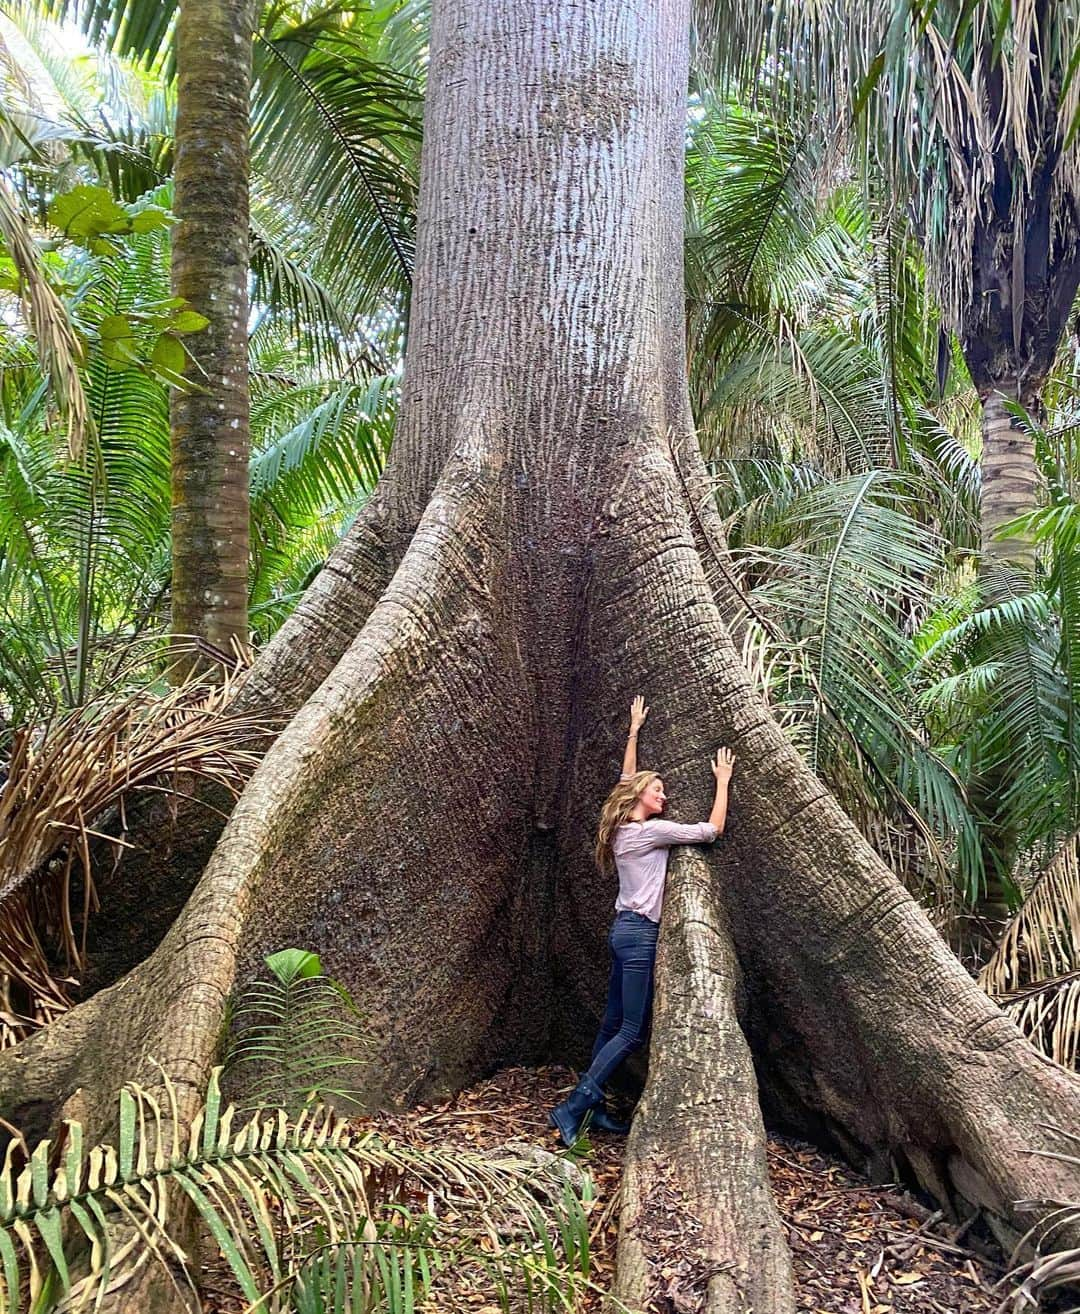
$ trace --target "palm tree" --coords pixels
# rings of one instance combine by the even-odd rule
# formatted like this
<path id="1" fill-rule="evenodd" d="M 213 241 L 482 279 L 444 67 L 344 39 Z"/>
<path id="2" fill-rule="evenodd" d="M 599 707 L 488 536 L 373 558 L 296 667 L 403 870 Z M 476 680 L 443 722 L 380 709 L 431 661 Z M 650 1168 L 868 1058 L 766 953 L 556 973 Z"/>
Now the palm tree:
<path id="1" fill-rule="evenodd" d="M 92 411 L 106 424 L 84 478 L 56 458 L 46 432 L 48 412 L 26 349 L 57 342 L 56 334 L 5 335 L 5 523 L 33 527 L 36 539 L 15 533 L 4 551 L 4 683 L 7 708 L 16 718 L 52 701 L 79 702 L 104 673 L 93 654 L 99 640 L 157 630 L 168 620 L 170 556 L 168 528 L 168 442 L 160 423 L 186 361 L 179 335 L 202 322 L 188 307 L 168 309 L 168 234 L 132 235 L 132 214 L 168 223 L 172 82 L 160 53 L 145 67 L 89 49 L 73 64 L 69 34 L 61 42 L 56 25 L 25 9 L 4 30 L 20 65 L 7 108 L 22 126 L 9 187 L 30 224 L 29 253 L 51 248 L 39 282 L 86 362 L 68 369 L 76 384 L 91 387 Z M 279 11 L 260 46 L 262 76 L 255 94 L 255 195 L 251 227 L 254 322 L 250 343 L 255 401 L 252 516 L 256 531 L 248 593 L 256 636 L 266 639 L 319 566 L 381 465 L 394 403 L 411 219 L 410 158 L 415 145 L 415 94 L 405 76 L 379 61 L 381 30 L 339 32 L 339 15 L 308 15 L 301 30 Z M 155 29 L 134 22 L 124 31 L 149 38 Z M 97 188 L 66 202 L 71 183 Z M 114 440 L 121 414 L 124 437 L 121 463 Z M 47 211 L 56 219 L 43 228 L 29 218 Z M 183 335 L 189 349 L 204 334 Z M 114 336 L 99 330 L 108 316 Z M 319 44 L 333 41 L 332 59 Z M 355 223 L 357 242 L 344 240 Z"/>
<path id="2" fill-rule="evenodd" d="M 246 652 L 248 641 L 247 593 L 249 511 L 247 469 L 250 442 L 247 364 L 249 235 L 248 198 L 251 49 L 255 17 L 254 0 L 186 0 L 180 8 L 176 34 L 177 90 L 175 206 L 179 221 L 172 247 L 173 294 L 190 302 L 207 323 L 193 350 L 190 385 L 174 392 L 171 405 L 173 540 L 172 621 L 174 634 L 199 637 L 227 657 Z"/>
<path id="3" fill-rule="evenodd" d="M 1017 415 L 1038 408 L 1080 281 L 1080 159 L 1075 130 L 1079 91 L 1073 65 L 1080 28 L 1080 7 L 1072 0 L 1015 6 L 953 0 L 923 8 L 900 1 L 842 0 L 811 8 L 784 0 L 769 7 L 735 0 L 709 0 L 718 69 L 748 88 L 764 85 L 771 101 L 840 140 L 850 131 L 872 178 L 881 178 L 894 215 L 908 215 L 926 253 L 931 283 L 948 326 L 956 332 L 982 404 L 982 546 L 987 559 L 1031 565 L 1032 546 L 1003 527 L 1035 507 L 1039 484 L 1031 434 Z"/>

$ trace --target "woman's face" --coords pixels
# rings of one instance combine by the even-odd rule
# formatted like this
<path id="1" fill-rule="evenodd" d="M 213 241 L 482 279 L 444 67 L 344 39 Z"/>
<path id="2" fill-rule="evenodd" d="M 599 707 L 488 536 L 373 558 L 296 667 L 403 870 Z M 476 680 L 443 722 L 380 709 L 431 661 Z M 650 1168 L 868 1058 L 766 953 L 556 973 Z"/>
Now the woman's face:
<path id="1" fill-rule="evenodd" d="M 666 797 L 662 780 L 656 779 L 646 786 L 639 796 L 640 801 L 647 816 L 654 816 L 662 813 L 666 801 Z"/>

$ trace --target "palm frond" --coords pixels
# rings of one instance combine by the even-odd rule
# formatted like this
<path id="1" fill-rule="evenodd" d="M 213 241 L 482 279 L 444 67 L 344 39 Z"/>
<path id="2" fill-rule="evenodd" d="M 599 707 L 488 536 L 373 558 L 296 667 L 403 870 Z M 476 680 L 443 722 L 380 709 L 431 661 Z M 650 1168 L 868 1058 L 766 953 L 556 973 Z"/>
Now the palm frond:
<path id="1" fill-rule="evenodd" d="M 29 327 L 36 345 L 43 374 L 48 379 L 61 414 L 66 421 L 66 444 L 69 460 L 80 461 L 94 432 L 90 407 L 84 390 L 80 369 L 84 359 L 84 348 L 77 335 L 66 307 L 49 282 L 33 237 L 30 222 L 4 176 L 0 174 L 0 233 L 18 272 Z"/>
<path id="2" fill-rule="evenodd" d="M 230 711 L 231 681 L 214 684 L 194 679 L 166 691 L 146 688 L 124 695 L 111 688 L 93 702 L 42 723 L 13 730 L 8 747 L 7 778 L 0 793 L 0 976 L 5 1006 L 0 1028 L 0 1048 L 14 1043 L 70 1005 L 69 980 L 83 966 L 88 919 L 96 905 L 91 846 L 100 837 L 123 849 L 123 837 L 102 834 L 102 826 L 139 791 L 170 792 L 179 779 L 201 778 L 236 794 L 259 759 L 258 744 L 273 727 L 272 722 Z M 44 927 L 60 927 L 59 944 L 51 945 Z M 81 909 L 74 906 L 76 884 L 81 885 Z"/>
<path id="3" fill-rule="evenodd" d="M 333 12 L 291 28 L 275 28 L 261 36 L 256 48 L 253 111 L 252 162 L 258 177 L 257 194 L 282 215 L 296 216 L 291 239 L 279 230 L 278 242 L 334 292 L 335 301 L 344 306 L 346 293 L 354 299 L 347 307 L 350 320 L 385 314 L 387 306 L 400 306 L 407 295 L 411 277 L 419 125 L 416 83 L 372 59 L 366 34 L 343 26 Z"/>
<path id="4" fill-rule="evenodd" d="M 1048 278 L 1075 268 L 1078 237 L 1074 199 L 1080 191 L 1080 145 L 1075 51 L 1080 29 L 1080 7 L 1072 0 L 1046 6 L 972 3 L 968 0 L 943 0 L 927 8 L 901 1 L 845 0 L 813 7 L 787 0 L 766 7 L 742 0 L 697 0 L 702 47 L 720 84 L 738 86 L 744 95 L 801 124 L 813 123 L 819 135 L 856 142 L 868 171 L 884 176 L 894 214 L 911 211 L 926 251 L 937 296 L 951 325 L 983 314 L 982 298 L 973 281 L 980 273 L 984 239 L 993 233 L 1012 243 L 1012 341 L 1018 348 L 1022 337 L 1038 333 L 1038 324 L 1024 321 L 1027 232 L 1040 242 L 1044 214 L 1060 257 Z"/>
<path id="5" fill-rule="evenodd" d="M 980 973 L 980 983 L 994 996 L 1005 996 L 1029 986 L 1080 971 L 1080 837 L 1073 836 L 1031 884 L 1019 909 L 1012 917 L 992 956 Z"/>
<path id="6" fill-rule="evenodd" d="M 523 1286 L 539 1308 L 569 1308 L 587 1282 L 587 1230 L 582 1198 L 568 1187 L 564 1176 L 521 1159 L 415 1149 L 351 1127 L 329 1110 L 316 1105 L 291 1122 L 282 1111 L 260 1113 L 238 1127 L 235 1108 L 222 1108 L 218 1069 L 213 1071 L 203 1106 L 183 1131 L 176 1090 L 166 1074 L 158 1091 L 130 1085 L 120 1093 L 117 1144 L 85 1148 L 81 1125 L 68 1121 L 62 1143 L 41 1142 L 20 1164 L 20 1145 L 10 1143 L 0 1180 L 0 1300 L 17 1314 L 24 1282 L 32 1305 L 50 1286 L 64 1293 L 69 1307 L 82 1308 L 122 1285 L 149 1262 L 168 1263 L 195 1290 L 186 1255 L 169 1232 L 181 1199 L 194 1210 L 223 1253 L 250 1313 L 276 1314 L 286 1309 L 366 1314 L 407 1289 L 417 1307 L 443 1267 L 470 1265 L 486 1276 L 496 1300 Z M 89 1251 L 78 1256 L 66 1247 L 66 1231 L 83 1242 Z M 408 1203 L 417 1198 L 428 1204 L 418 1217 Z"/>
<path id="7" fill-rule="evenodd" d="M 283 1108 L 293 1118 L 312 1101 L 354 1111 L 361 1107 L 362 1057 L 371 1046 L 355 1004 L 342 984 L 324 974 L 319 956 L 306 950 L 281 950 L 265 959 L 272 979 L 252 982 L 245 989 L 232 1013 L 235 1037 L 226 1070 L 243 1080 L 250 1108 Z"/>
<path id="8" fill-rule="evenodd" d="M 929 607 L 939 567 L 938 548 L 909 510 L 909 495 L 899 476 L 875 470 L 859 478 L 828 482 L 808 471 L 790 486 L 774 471 L 771 477 L 785 491 L 775 499 L 771 491 L 747 503 L 744 467 L 743 506 L 728 518 L 732 555 L 755 612 L 772 631 L 757 656 L 758 669 L 768 669 L 768 697 L 812 767 L 832 785 L 872 842 L 894 851 L 896 834 L 913 828 L 923 860 L 942 871 L 955 864 L 969 882 L 979 863 L 976 831 L 961 782 L 949 761 L 934 749 L 922 723 L 915 697 L 916 654 L 908 632 L 913 619 Z"/>
<path id="9" fill-rule="evenodd" d="M 1061 977 L 1038 980 L 1023 988 L 995 996 L 1001 1007 L 1039 1050 L 1064 1067 L 1076 1070 L 1080 1065 L 1080 968 Z"/>
<path id="10" fill-rule="evenodd" d="M 1006 1288 L 1008 1292 L 1000 1307 L 1001 1313 L 1022 1314 L 1044 1307 L 1054 1301 L 1053 1293 L 1064 1289 L 1066 1296 L 1080 1280 L 1080 1248 L 1062 1249 L 1059 1240 L 1061 1233 L 1080 1224 L 1080 1200 L 1058 1200 L 1049 1214 L 1044 1214 L 1039 1223 L 1020 1238 L 1010 1258 L 1013 1266 L 997 1284 L 998 1288 Z M 1074 1130 L 1054 1124 L 1046 1128 L 1054 1133 L 1061 1148 L 1039 1152 L 1080 1167 L 1080 1138 Z M 1021 1264 L 1017 1263 L 1019 1256 L 1034 1251 L 1034 1256 Z M 1024 1206 L 1036 1203 L 1023 1201 Z"/>

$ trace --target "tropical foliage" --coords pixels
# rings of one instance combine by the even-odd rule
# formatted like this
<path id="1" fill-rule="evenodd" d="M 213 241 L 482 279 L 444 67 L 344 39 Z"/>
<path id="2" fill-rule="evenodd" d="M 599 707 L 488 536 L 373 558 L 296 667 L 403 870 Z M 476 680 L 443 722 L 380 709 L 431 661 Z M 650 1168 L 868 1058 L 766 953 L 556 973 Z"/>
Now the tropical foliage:
<path id="1" fill-rule="evenodd" d="M 292 1120 L 281 1110 L 263 1109 L 240 1124 L 233 1106 L 224 1107 L 215 1069 L 203 1105 L 181 1135 L 177 1089 L 165 1074 L 155 1090 L 131 1085 L 120 1093 L 117 1144 L 86 1146 L 80 1123 L 67 1121 L 60 1144 L 43 1141 L 31 1149 L 11 1141 L 0 1175 L 0 1307 L 9 1314 L 92 1308 L 101 1295 L 132 1281 L 149 1264 L 164 1264 L 195 1292 L 189 1257 L 178 1240 L 182 1212 L 191 1208 L 220 1250 L 249 1311 L 307 1314 L 413 1314 L 444 1269 L 476 1269 L 505 1309 L 511 1292 L 525 1296 L 530 1309 L 574 1308 L 575 1294 L 588 1284 L 588 1181 L 576 1192 L 556 1158 L 543 1166 L 519 1158 L 413 1148 L 352 1127 L 324 1105 L 309 1105 Z"/>
<path id="2" fill-rule="evenodd" d="M 719 564 L 738 603 L 730 617 L 754 680 L 799 749 L 1017 1022 L 1060 1064 L 1080 1059 L 1080 453 L 1080 346 L 1055 334 L 1039 396 L 1012 415 L 1033 444 L 1043 501 L 1010 530 L 1029 542 L 1034 566 L 988 569 L 980 554 L 980 393 L 961 344 L 995 160 L 1008 159 L 1008 188 L 1018 206 L 1045 192 L 1056 214 L 1077 186 L 1075 7 L 847 2 L 822 7 L 702 0 L 704 41 L 687 136 L 686 294 L 691 395 L 731 553 Z M 123 810 L 133 789 L 170 789 L 179 774 L 238 790 L 266 726 L 226 715 L 230 686 L 166 688 L 170 574 L 169 392 L 200 385 L 186 346 L 204 321 L 170 292 L 174 5 L 168 0 L 42 0 L 0 10 L 0 757 L 0 1044 L 52 1020 L 76 998 L 95 895 L 92 850 L 103 829 L 122 846 Z M 123 1092 L 115 1145 L 87 1148 L 75 1122 L 59 1144 L 9 1145 L 0 1180 L 0 1285 L 7 1308 L 91 1308 L 101 1293 L 163 1260 L 190 1282 L 178 1210 L 195 1211 L 252 1309 L 370 1314 L 418 1308 L 447 1265 L 485 1272 L 494 1297 L 569 1307 L 588 1276 L 588 1202 L 557 1168 L 475 1155 L 418 1153 L 341 1119 L 356 1108 L 365 1037 L 354 1007 L 313 956 L 289 949 L 233 1007 L 236 1044 L 225 1074 L 247 1101 L 224 1109 L 218 1072 L 184 1137 L 171 1081 Z M 408 323 L 427 15 L 423 0 L 380 0 L 352 7 L 292 3 L 267 7 L 255 32 L 251 180 L 251 641 L 258 648 L 279 628 L 373 487 L 388 452 Z M 1057 174 L 1042 178 L 1034 107 L 1044 92 L 1028 52 L 1034 40 L 1056 74 Z M 1025 269 L 1022 241 L 1010 278 L 1013 347 L 1035 341 L 1019 313 Z M 1036 1261 L 1023 1274 L 1031 1294 L 1058 1280 Z M 987 924 L 988 891 L 1013 910 L 1007 926 Z"/>
<path id="3" fill-rule="evenodd" d="M 250 984 L 232 1014 L 233 1042 L 226 1070 L 241 1074 L 248 1101 L 254 1107 L 282 1107 L 292 1116 L 315 1101 L 339 1109 L 355 1109 L 361 1106 L 362 1056 L 369 1046 L 358 1010 L 342 983 L 324 974 L 318 954 L 298 949 L 284 949 L 265 958 L 272 979 Z"/>
<path id="4" fill-rule="evenodd" d="M 88 923 L 99 902 L 95 880 L 95 857 L 109 851 L 118 863 L 126 846 L 126 809 L 139 794 L 189 793 L 196 781 L 236 797 L 260 757 L 259 746 L 276 726 L 271 718 L 245 715 L 232 706 L 233 682 L 190 679 L 173 687 L 146 685 L 143 662 L 142 682 L 132 685 L 132 672 L 118 669 L 113 684 L 92 701 L 13 731 L 0 802 L 0 1049 L 13 1044 L 70 1007 L 86 960 Z"/>
<path id="5" fill-rule="evenodd" d="M 727 572 L 743 603 L 736 624 L 750 669 L 794 739 L 880 851 L 927 903 L 958 947 L 976 955 L 1001 928 L 982 924 L 972 911 L 989 885 L 1002 889 L 1015 907 L 1028 888 L 1050 890 L 1042 871 L 1054 868 L 1077 828 L 1079 670 L 1075 659 L 1076 456 L 1073 438 L 1078 379 L 1072 344 L 1061 352 L 1039 416 L 1016 413 L 1032 434 L 1049 502 L 1016 526 L 1038 551 L 1038 573 L 979 566 L 978 402 L 957 347 L 942 331 L 918 241 L 850 170 L 775 115 L 705 96 L 693 124 L 688 163 L 687 275 L 692 392 L 732 550 Z M 1047 921 L 1045 892 L 1038 935 L 1058 943 L 1051 1027 L 1039 954 L 1022 959 L 1018 976 L 985 978 L 997 992 L 1024 991 L 1030 1006 L 1014 1012 L 1054 1056 L 1075 1057 L 1077 943 Z M 1058 906 L 1066 918 L 1078 916 L 1074 900 Z M 1036 935 L 1029 914 L 1022 935 Z"/>
<path id="6" fill-rule="evenodd" d="M 80 705 L 98 686 L 102 653 L 166 627 L 170 570 L 168 389 L 199 386 L 185 375 L 184 335 L 201 330 L 201 318 L 169 297 L 169 109 L 172 97 L 165 29 L 143 32 L 131 50 L 148 62 L 140 67 L 91 50 L 71 56 L 72 32 L 28 11 L 16 11 L 3 24 L 5 187 L 6 318 L 0 336 L 0 524 L 5 545 L 0 560 L 2 714 L 19 722 L 56 704 Z M 347 24 L 337 10 L 289 20 L 277 10 L 263 35 L 255 103 L 254 316 L 250 335 L 253 403 L 252 512 L 255 553 L 250 591 L 255 638 L 266 638 L 282 619 L 377 477 L 389 442 L 407 289 L 416 129 L 414 81 L 376 58 L 385 32 Z M 57 408 L 66 421 L 67 443 L 57 442 Z M 83 14 L 93 32 L 100 15 Z"/>

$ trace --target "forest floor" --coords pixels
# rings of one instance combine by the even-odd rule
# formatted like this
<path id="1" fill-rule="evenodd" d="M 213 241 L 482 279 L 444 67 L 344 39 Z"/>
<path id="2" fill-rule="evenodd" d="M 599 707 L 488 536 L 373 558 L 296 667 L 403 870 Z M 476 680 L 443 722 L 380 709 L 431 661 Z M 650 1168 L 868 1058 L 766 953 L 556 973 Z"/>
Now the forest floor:
<path id="1" fill-rule="evenodd" d="M 999 1309 L 1008 1289 L 991 1290 L 1004 1273 L 1000 1263 L 971 1249 L 978 1242 L 895 1186 L 871 1186 L 842 1164 L 802 1142 L 770 1135 L 768 1155 L 771 1179 L 793 1257 L 799 1310 L 813 1314 L 986 1314 Z M 560 1146 L 546 1123 L 547 1111 L 565 1095 L 575 1077 L 567 1067 L 508 1068 L 445 1103 L 365 1120 L 374 1130 L 410 1145 L 483 1151 L 507 1146 L 519 1153 L 523 1143 L 555 1152 Z M 591 1280 L 600 1291 L 609 1286 L 614 1263 L 623 1139 L 595 1133 L 579 1163 L 593 1178 L 596 1199 L 590 1206 Z M 432 1298 L 421 1308 L 433 1314 L 497 1314 L 499 1307 L 488 1287 L 446 1273 L 438 1281 Z M 698 1305 L 683 1282 L 685 1263 L 676 1246 L 662 1276 L 665 1289 L 649 1314 L 692 1314 Z M 231 1291 L 223 1265 L 209 1274 L 204 1299 L 205 1314 L 233 1314 L 244 1305 Z M 601 1314 L 602 1297 L 590 1292 L 579 1305 L 580 1314 Z"/>

